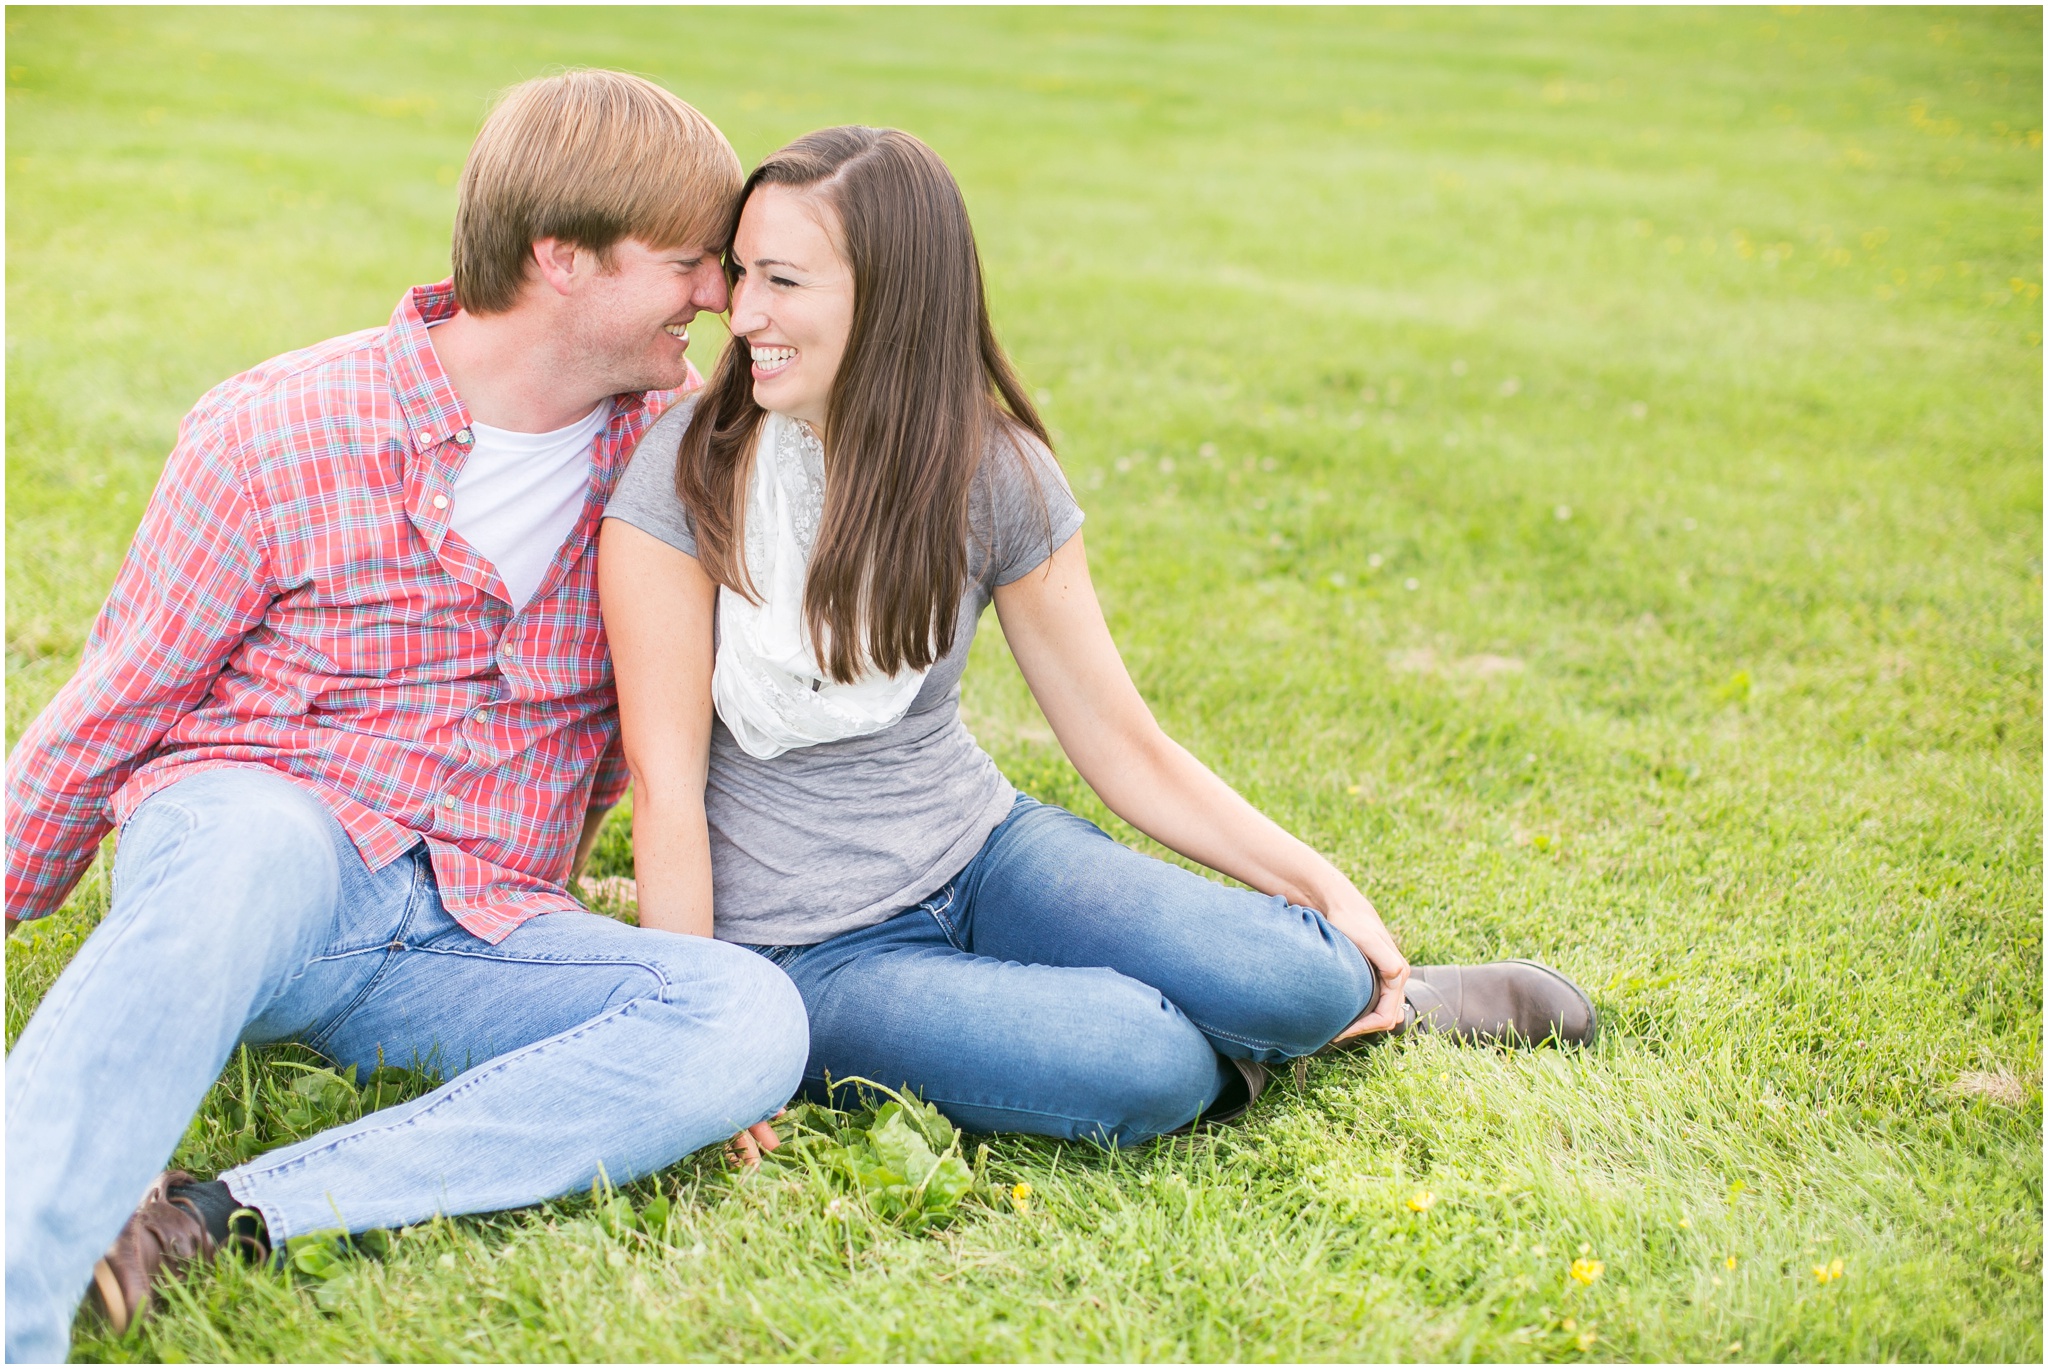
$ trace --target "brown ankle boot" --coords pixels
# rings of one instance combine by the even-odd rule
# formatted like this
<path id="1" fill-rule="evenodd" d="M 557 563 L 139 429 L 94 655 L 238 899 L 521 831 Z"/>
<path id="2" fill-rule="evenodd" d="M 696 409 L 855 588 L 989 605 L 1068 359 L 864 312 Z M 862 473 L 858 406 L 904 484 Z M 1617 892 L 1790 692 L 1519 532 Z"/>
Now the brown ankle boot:
<path id="1" fill-rule="evenodd" d="M 125 1334 L 134 1322 L 148 1313 L 153 1301 L 152 1286 L 160 1274 L 175 1274 L 192 1263 L 211 1259 L 217 1246 L 192 1203 L 169 1197 L 170 1188 L 196 1183 L 192 1175 L 174 1170 L 163 1172 L 151 1186 L 105 1256 L 95 1266 L 90 1294 L 117 1334 Z"/>
<path id="2" fill-rule="evenodd" d="M 1464 966 L 1414 966 L 1406 986 L 1408 1017 L 1402 1029 L 1446 1033 L 1461 1040 L 1526 1045 L 1586 1046 L 1597 1036 L 1597 1015 L 1586 993 L 1559 972 L 1531 960 L 1514 959 L 1487 964 Z"/>

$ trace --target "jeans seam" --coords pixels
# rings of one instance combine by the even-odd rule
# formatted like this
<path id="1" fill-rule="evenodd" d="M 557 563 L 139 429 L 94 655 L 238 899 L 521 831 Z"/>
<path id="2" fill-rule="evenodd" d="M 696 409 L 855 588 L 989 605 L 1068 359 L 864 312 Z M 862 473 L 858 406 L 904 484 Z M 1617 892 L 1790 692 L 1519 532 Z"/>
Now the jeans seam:
<path id="1" fill-rule="evenodd" d="M 331 1018 L 325 1028 L 304 1040 L 305 1046 L 326 1057 L 325 1047 L 359 1009 L 382 982 L 405 949 L 403 943 L 417 916 L 426 882 L 424 871 L 416 868 L 408 893 L 406 909 L 391 941 L 383 946 L 384 961 L 348 1005 Z M 314 964 L 345 958 L 350 955 L 374 953 L 374 948 L 366 947 L 360 951 L 321 957 L 309 962 L 295 979 L 303 977 Z"/>
<path id="2" fill-rule="evenodd" d="M 629 967 L 643 970 L 656 980 L 663 998 L 674 984 L 656 962 L 630 957 L 525 955 L 509 955 L 479 952 L 460 948 L 421 945 L 407 948 L 410 952 L 461 957 L 501 964 L 522 964 L 603 967 Z"/>
<path id="3" fill-rule="evenodd" d="M 1285 1044 L 1261 1039 L 1256 1039 L 1209 1027 L 1183 1010 L 1190 1023 L 1205 1036 L 1225 1041 L 1254 1050 L 1270 1050 L 1292 1059 L 1295 1053 Z"/>

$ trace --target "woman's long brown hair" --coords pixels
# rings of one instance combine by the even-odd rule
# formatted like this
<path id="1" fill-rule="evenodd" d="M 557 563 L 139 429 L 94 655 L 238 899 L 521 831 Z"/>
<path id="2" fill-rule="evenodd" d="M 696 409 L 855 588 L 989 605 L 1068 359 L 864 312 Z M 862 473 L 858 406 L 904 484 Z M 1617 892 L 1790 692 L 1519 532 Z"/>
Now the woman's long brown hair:
<path id="1" fill-rule="evenodd" d="M 871 667 L 886 673 L 930 667 L 953 642 L 967 567 L 970 491 L 982 455 L 997 432 L 1021 428 L 1051 449 L 1046 429 L 992 332 L 974 236 L 959 188 L 941 159 L 917 138 L 896 130 L 847 125 L 809 133 L 768 158 L 746 179 L 726 238 L 730 245 L 743 207 L 757 186 L 773 184 L 815 193 L 837 214 L 837 241 L 854 275 L 851 333 L 830 394 L 825 433 L 825 505 L 807 576 L 803 606 L 814 652 L 830 679 L 851 683 Z M 730 340 L 681 440 L 676 460 L 676 490 L 694 517 L 699 564 L 721 585 L 756 600 L 745 566 L 743 517 L 754 439 L 764 412 L 754 401 L 750 347 L 737 335 Z"/>

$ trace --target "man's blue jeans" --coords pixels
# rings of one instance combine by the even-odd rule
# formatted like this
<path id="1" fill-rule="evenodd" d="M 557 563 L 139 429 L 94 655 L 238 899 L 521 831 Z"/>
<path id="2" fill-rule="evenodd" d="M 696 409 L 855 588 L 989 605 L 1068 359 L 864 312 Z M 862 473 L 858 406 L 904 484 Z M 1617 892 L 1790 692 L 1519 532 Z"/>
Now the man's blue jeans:
<path id="1" fill-rule="evenodd" d="M 1183 1125 L 1214 1104 L 1237 1072 L 1222 1056 L 1272 1062 L 1315 1052 L 1364 1012 L 1376 995 L 1374 972 L 1354 945 L 1313 910 L 1218 883 L 1129 849 L 1064 809 L 1021 798 L 962 873 L 924 903 L 881 923 L 812 945 L 755 948 L 786 969 L 804 997 L 812 1028 L 805 1092 L 819 1097 L 826 1081 L 854 1075 L 914 1090 L 969 1131 L 1021 1131 L 1127 1147 Z"/>
<path id="2" fill-rule="evenodd" d="M 463 930 L 442 907 L 423 847 L 372 873 L 320 802 L 267 769 L 205 771 L 151 796 L 122 830 L 111 910 L 54 986 L 6 1060 L 6 1348 L 9 1361 L 62 1360 L 74 1310 L 91 1274 L 239 1043 L 300 1041 L 342 1065 L 427 1065 L 450 1081 L 427 1095 L 262 1156 L 221 1176 L 238 1199 L 263 1213 L 273 1243 L 318 1228 L 370 1229 L 529 1204 L 589 1187 L 600 1171 L 620 1182 L 652 1172 L 770 1115 L 797 1090 L 807 1042 L 802 1004 L 788 979 L 758 956 L 709 939 L 634 928 L 594 914 L 554 913 L 531 919 L 494 946 Z"/>

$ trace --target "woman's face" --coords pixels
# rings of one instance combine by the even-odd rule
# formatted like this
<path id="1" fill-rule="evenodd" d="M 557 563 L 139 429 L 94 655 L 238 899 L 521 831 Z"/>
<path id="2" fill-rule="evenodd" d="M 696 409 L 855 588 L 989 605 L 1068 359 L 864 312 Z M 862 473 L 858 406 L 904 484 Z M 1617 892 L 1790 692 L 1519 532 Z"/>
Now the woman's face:
<path id="1" fill-rule="evenodd" d="M 732 247 L 736 273 L 731 295 L 730 331 L 745 340 L 751 353 L 755 400 L 762 408 L 805 421 L 822 430 L 832 389 L 850 333 L 854 303 L 853 274 L 835 242 L 836 217 L 828 204 L 805 192 L 778 185 L 757 187 L 744 207 Z"/>

